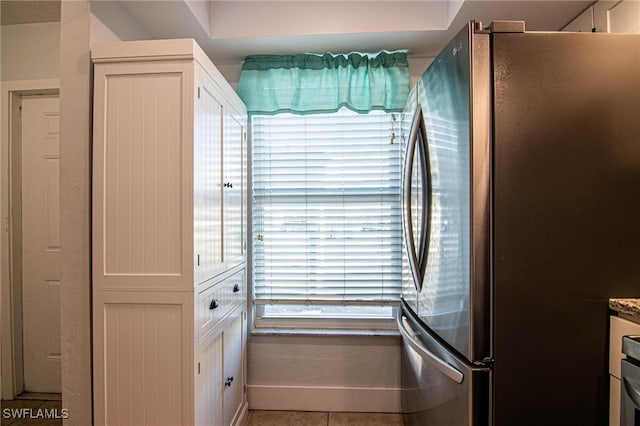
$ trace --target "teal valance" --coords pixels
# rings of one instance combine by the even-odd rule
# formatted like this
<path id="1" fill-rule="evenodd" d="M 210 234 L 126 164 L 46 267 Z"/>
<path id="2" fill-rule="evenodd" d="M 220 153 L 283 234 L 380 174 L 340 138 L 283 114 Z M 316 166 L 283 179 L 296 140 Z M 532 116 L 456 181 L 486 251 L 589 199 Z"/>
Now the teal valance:
<path id="1" fill-rule="evenodd" d="M 245 103 L 250 114 L 261 114 L 268 115 L 286 112 L 290 113 L 305 114 L 334 112 L 344 107 L 360 113 L 366 113 L 372 110 L 401 111 L 405 104 L 409 91 L 410 80 L 407 56 L 405 52 L 382 52 L 373 56 L 356 53 L 345 55 L 326 54 L 322 55 L 305 54 L 281 56 L 267 55 L 256 55 L 245 58 L 238 85 L 238 93 Z"/>

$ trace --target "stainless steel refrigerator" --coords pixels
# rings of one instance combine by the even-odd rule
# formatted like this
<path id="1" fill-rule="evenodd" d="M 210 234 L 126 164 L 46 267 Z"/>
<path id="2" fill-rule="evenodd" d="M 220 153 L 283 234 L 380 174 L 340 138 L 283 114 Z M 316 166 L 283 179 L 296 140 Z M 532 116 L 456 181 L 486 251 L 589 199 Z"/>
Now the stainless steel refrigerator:
<path id="1" fill-rule="evenodd" d="M 397 321 L 403 336 L 402 401 L 406 425 L 434 426 L 483 425 L 510 426 L 533 425 L 606 425 L 608 420 L 608 297 L 640 297 L 640 35 L 525 32 L 522 22 L 494 22 L 488 29 L 473 21 L 454 38 L 428 68 L 411 93 L 403 119 L 403 141 L 406 145 L 403 200 L 405 241 L 402 306 Z"/>

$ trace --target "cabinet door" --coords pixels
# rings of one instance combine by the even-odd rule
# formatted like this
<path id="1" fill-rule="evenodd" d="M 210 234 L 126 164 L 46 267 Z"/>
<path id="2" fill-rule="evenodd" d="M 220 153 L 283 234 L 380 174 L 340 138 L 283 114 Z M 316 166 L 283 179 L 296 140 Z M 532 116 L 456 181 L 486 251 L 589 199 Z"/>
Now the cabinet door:
<path id="1" fill-rule="evenodd" d="M 196 284 L 201 283 L 211 278 L 222 270 L 222 239 L 221 156 L 222 120 L 222 106 L 217 88 L 203 71 L 199 69 L 194 112 L 195 118 L 194 141 L 194 272 Z"/>
<path id="2" fill-rule="evenodd" d="M 223 246 L 224 260 L 226 267 L 230 268 L 244 261 L 245 250 L 244 233 L 244 193 L 243 189 L 245 185 L 244 178 L 244 143 L 246 131 L 244 118 L 227 107 L 224 117 L 223 166 L 223 219 L 224 223 L 223 234 L 224 241 Z"/>
<path id="3" fill-rule="evenodd" d="M 172 426 L 193 424 L 193 416 L 188 408 L 191 404 L 189 388 L 192 384 L 190 362 L 193 356 L 189 348 L 193 323 L 189 318 L 193 316 L 191 294 L 186 292 L 95 292 L 93 297 L 94 321 L 93 357 L 94 381 L 94 424 L 99 425 L 161 425 Z"/>
<path id="4" fill-rule="evenodd" d="M 243 364 L 244 350 L 243 352 L 244 320 L 244 310 L 238 309 L 230 318 L 224 332 L 224 425 L 230 425 L 241 407 L 244 389 Z"/>
<path id="5" fill-rule="evenodd" d="M 198 346 L 198 353 L 196 371 L 196 384 L 195 395 L 196 401 L 195 424 L 201 426 L 223 426 L 223 332 L 214 332 L 205 337 Z"/>
<path id="6" fill-rule="evenodd" d="M 192 246 L 192 206 L 190 190 L 191 165 L 181 160 L 192 157 L 191 128 L 193 124 L 191 61 L 149 61 L 148 62 L 108 63 L 96 65 L 94 77 L 94 125 L 92 221 L 93 251 L 93 291 L 124 290 L 130 291 L 189 290 L 193 286 L 191 254 L 183 249 Z"/>

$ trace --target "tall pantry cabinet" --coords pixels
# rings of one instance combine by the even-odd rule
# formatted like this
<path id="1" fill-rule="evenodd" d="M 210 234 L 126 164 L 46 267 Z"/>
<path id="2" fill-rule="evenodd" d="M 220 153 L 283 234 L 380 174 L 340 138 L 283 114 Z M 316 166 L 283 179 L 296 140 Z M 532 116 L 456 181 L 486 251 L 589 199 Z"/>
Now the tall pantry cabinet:
<path id="1" fill-rule="evenodd" d="M 91 49 L 94 66 L 93 213 L 93 328 L 94 414 L 96 425 L 234 425 L 242 422 L 247 411 L 246 390 L 246 288 L 245 265 L 246 235 L 246 109 L 237 95 L 193 39 L 124 42 L 96 45 Z"/>

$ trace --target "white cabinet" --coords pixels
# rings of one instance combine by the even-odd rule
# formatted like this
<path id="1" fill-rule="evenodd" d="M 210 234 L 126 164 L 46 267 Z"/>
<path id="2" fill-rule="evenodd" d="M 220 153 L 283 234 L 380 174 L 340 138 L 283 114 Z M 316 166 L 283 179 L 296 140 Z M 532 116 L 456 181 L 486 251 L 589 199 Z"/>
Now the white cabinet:
<path id="1" fill-rule="evenodd" d="M 622 340 L 623 336 L 634 335 L 640 335 L 640 324 L 615 316 L 610 316 L 610 335 L 609 358 L 610 390 L 610 415 L 609 426 L 620 426 L 620 409 L 621 387 L 621 361 L 625 356 L 622 350 Z"/>
<path id="2" fill-rule="evenodd" d="M 236 373 L 238 361 L 243 372 L 246 321 L 233 322 L 246 309 L 245 246 L 246 109 L 237 95 L 193 40 L 154 40 L 93 45 L 94 79 L 93 196 L 93 270 L 94 390 L 95 424 L 131 424 L 178 425 L 211 424 L 227 426 L 247 406 L 243 374 Z M 234 387 L 224 386 L 226 377 L 234 376 Z M 212 419 L 212 423 L 195 422 L 199 417 Z"/>

